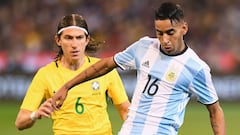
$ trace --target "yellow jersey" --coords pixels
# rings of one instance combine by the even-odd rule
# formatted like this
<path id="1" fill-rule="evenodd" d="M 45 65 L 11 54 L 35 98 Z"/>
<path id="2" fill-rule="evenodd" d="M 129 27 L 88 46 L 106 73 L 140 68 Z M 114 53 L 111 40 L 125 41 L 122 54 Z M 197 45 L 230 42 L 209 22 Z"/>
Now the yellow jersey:
<path id="1" fill-rule="evenodd" d="M 114 68 L 114 70 L 105 75 L 78 85 L 72 88 L 68 93 L 67 97 L 64 102 L 60 110 L 52 112 L 53 127 L 53 131 L 55 135 L 112 135 L 112 130 L 110 121 L 107 112 L 106 92 L 112 100 L 114 104 L 120 104 L 128 100 L 126 93 L 118 72 Z M 90 66 L 95 63 L 99 60 L 98 58 L 90 57 L 85 56 L 85 61 L 83 65 L 77 70 L 73 71 L 62 66 L 60 62 L 52 62 L 45 66 L 39 69 L 32 81 L 28 89 L 22 104 L 20 108 L 32 111 L 36 111 L 44 99 L 51 98 L 56 91 L 60 88 L 68 81 Z"/>

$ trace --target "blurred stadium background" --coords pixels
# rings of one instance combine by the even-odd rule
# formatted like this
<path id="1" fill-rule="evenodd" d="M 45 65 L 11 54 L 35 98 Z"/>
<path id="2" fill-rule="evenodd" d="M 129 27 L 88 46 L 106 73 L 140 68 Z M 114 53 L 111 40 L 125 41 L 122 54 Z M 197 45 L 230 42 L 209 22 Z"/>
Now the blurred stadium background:
<path id="1" fill-rule="evenodd" d="M 0 104 L 1 108 L 0 119 L 0 126 L 1 132 L 5 135 L 10 135 L 19 134 L 14 127 L 14 120 L 24 95 L 33 76 L 40 67 L 53 60 L 55 53 L 54 35 L 56 32 L 57 23 L 62 16 L 72 13 L 79 13 L 86 19 L 91 35 L 98 39 L 105 41 L 105 46 L 94 56 L 101 57 L 107 57 L 125 48 L 129 45 L 143 36 L 155 36 L 154 25 L 154 10 L 162 0 L 123 0 L 119 1 L 115 0 L 111 1 L 103 0 L 43 0 L 39 1 L 31 0 L 1 0 L 0 3 Z M 230 135 L 239 133 L 234 125 L 238 125 L 236 119 L 239 119 L 240 111 L 239 107 L 240 95 L 240 27 L 240 0 L 218 0 L 214 1 L 204 0 L 199 1 L 187 0 L 174 0 L 183 6 L 185 13 L 186 19 L 189 24 L 189 31 L 185 38 L 187 43 L 191 47 L 208 63 L 212 70 L 213 80 L 222 103 L 228 118 L 235 119 L 227 124 L 232 133 Z M 131 98 L 135 80 L 135 72 L 127 72 L 119 71 L 125 85 L 129 98 Z M 208 117 L 204 108 L 194 103 L 189 106 L 189 116 L 192 109 L 195 110 L 191 118 L 186 115 L 187 119 L 192 119 L 199 116 L 198 112 L 204 113 L 205 121 L 209 125 Z M 188 130 L 188 123 L 183 127 L 184 135 L 186 135 Z M 3 119 L 10 120 L 10 125 L 7 127 Z M 192 125 L 198 123 L 197 121 L 192 121 Z M 121 122 L 113 125 L 121 126 Z M 200 134 L 205 131 L 198 129 Z"/>

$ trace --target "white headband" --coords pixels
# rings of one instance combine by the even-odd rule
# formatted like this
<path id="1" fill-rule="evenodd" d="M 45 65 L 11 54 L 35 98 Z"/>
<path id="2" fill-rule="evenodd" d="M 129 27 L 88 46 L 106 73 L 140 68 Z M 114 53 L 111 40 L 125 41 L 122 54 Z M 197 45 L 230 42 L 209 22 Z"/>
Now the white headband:
<path id="1" fill-rule="evenodd" d="M 88 35 L 88 33 L 86 29 L 78 26 L 70 26 L 62 28 L 56 33 L 59 34 L 63 31 L 67 29 L 74 28 L 79 29 L 83 31 Z"/>

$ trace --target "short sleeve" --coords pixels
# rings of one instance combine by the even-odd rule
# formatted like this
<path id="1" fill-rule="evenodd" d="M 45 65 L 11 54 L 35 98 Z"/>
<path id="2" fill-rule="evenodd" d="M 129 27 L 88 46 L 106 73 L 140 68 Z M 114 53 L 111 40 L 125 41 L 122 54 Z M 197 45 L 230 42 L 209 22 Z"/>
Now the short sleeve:
<path id="1" fill-rule="evenodd" d="M 116 69 L 115 69 L 109 73 L 107 78 L 111 81 L 110 82 L 108 88 L 108 94 L 112 99 L 114 104 L 120 104 L 128 100 L 128 97 L 125 90 L 124 86 L 120 77 Z"/>
<path id="2" fill-rule="evenodd" d="M 218 97 L 214 86 L 212 81 L 210 72 L 209 68 L 207 68 L 199 71 L 194 78 L 194 79 L 192 83 L 193 92 L 196 94 L 198 101 L 204 104 L 211 104 L 217 101 L 218 99 Z"/>

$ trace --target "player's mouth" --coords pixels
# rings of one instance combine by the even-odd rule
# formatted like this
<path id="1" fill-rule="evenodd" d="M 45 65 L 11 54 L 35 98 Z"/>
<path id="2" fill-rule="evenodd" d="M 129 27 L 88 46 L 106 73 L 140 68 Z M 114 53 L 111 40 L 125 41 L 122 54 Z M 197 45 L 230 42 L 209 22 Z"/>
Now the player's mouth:
<path id="1" fill-rule="evenodd" d="M 71 51 L 71 55 L 74 56 L 78 56 L 79 55 L 79 51 Z"/>
<path id="2" fill-rule="evenodd" d="M 169 46 L 163 46 L 163 50 L 167 52 L 171 51 L 173 49 Z"/>

